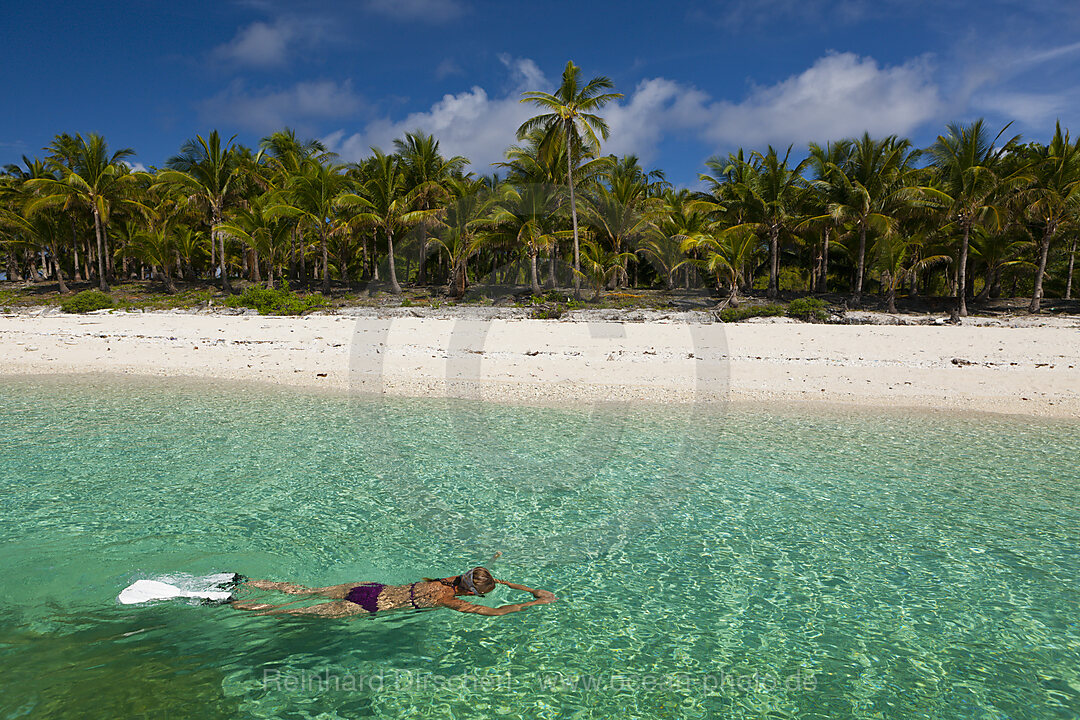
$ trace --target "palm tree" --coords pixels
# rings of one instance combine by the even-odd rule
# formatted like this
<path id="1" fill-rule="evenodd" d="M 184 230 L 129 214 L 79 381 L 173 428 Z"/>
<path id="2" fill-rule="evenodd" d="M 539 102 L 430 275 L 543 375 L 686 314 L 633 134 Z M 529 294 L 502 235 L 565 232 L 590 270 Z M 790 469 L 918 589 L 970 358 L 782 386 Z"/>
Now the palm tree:
<path id="1" fill-rule="evenodd" d="M 701 179 L 712 184 L 714 191 L 730 198 L 728 205 L 737 206 L 745 226 L 754 229 L 767 237 L 770 256 L 770 271 L 767 295 L 771 299 L 779 296 L 780 239 L 783 234 L 791 232 L 799 222 L 799 200 L 805 185 L 801 173 L 810 161 L 808 157 L 794 167 L 789 167 L 790 145 L 782 161 L 774 148 L 770 145 L 766 153 L 753 152 L 749 161 L 742 160 L 741 150 L 737 156 L 730 155 L 726 160 L 715 157 L 705 163 L 714 174 L 702 174 Z"/>
<path id="2" fill-rule="evenodd" d="M 828 293 L 827 275 L 828 271 L 830 245 L 833 231 L 840 227 L 828 208 L 842 198 L 845 182 L 841 168 L 845 166 L 851 151 L 851 142 L 846 140 L 828 143 L 823 147 L 815 143 L 810 143 L 810 164 L 814 171 L 814 177 L 809 184 L 813 191 L 806 196 L 809 217 L 802 223 L 808 227 L 820 226 L 822 230 L 821 243 L 815 249 L 814 263 L 811 272 L 811 292 Z"/>
<path id="3" fill-rule="evenodd" d="M 128 147 L 109 154 L 107 143 L 101 135 L 91 133 L 85 138 L 77 134 L 70 150 L 72 166 L 59 168 L 63 173 L 62 178 L 37 178 L 26 181 L 26 187 L 39 195 L 28 207 L 28 212 L 32 213 L 43 207 L 62 207 L 65 211 L 79 205 L 89 207 L 93 216 L 97 246 L 99 289 L 109 291 L 107 278 L 105 241 L 107 225 L 112 208 L 118 205 L 142 206 L 128 196 L 139 181 L 138 174 L 130 173 L 122 161 L 135 153 Z"/>
<path id="4" fill-rule="evenodd" d="M 60 228 L 64 221 L 63 214 L 51 208 L 38 210 L 32 213 L 27 211 L 27 205 L 34 198 L 25 186 L 25 180 L 37 178 L 56 179 L 56 174 L 42 161 L 36 158 L 32 160 L 23 155 L 23 167 L 9 164 L 5 169 L 13 181 L 0 189 L 5 201 L 0 206 L 0 220 L 17 233 L 21 233 L 38 247 L 48 250 L 58 283 L 58 292 L 62 295 L 69 292 L 64 276 L 60 253 L 63 240 Z"/>
<path id="5" fill-rule="evenodd" d="M 607 124 L 596 112 L 609 102 L 622 97 L 621 93 L 603 93 L 613 87 L 613 82 L 605 76 L 597 76 L 583 86 L 579 85 L 580 68 L 569 61 L 564 70 L 560 87 L 552 94 L 536 91 L 525 92 L 521 102 L 533 104 L 548 111 L 526 121 L 518 129 L 518 139 L 525 138 L 533 129 L 542 129 L 547 137 L 547 143 L 559 137 L 566 148 L 566 164 L 574 242 L 575 295 L 580 297 L 580 253 L 574 181 L 574 169 L 580 157 L 599 153 L 600 138 L 607 139 L 609 132 Z"/>
<path id="6" fill-rule="evenodd" d="M 450 191 L 448 184 L 456 177 L 460 177 L 469 160 L 461 156 L 454 156 L 448 159 L 440 154 L 439 141 L 432 136 L 419 131 L 406 134 L 404 139 L 396 139 L 394 143 L 404 169 L 410 192 L 415 196 L 418 209 L 423 210 L 431 209 L 439 201 L 447 198 Z M 417 283 L 422 284 L 426 283 L 426 261 L 428 245 L 426 237 L 420 241 Z"/>
<path id="7" fill-rule="evenodd" d="M 395 155 L 387 155 L 377 148 L 372 148 L 373 155 L 360 169 L 366 177 L 363 184 L 363 193 L 367 206 L 366 210 L 355 215 L 352 222 L 367 223 L 382 230 L 387 239 L 390 280 L 393 293 L 398 295 L 402 292 L 396 273 L 393 242 L 395 234 L 410 228 L 424 219 L 438 213 L 438 209 L 414 210 L 415 197 L 409 190 L 407 178 L 399 158 Z"/>
<path id="8" fill-rule="evenodd" d="M 1080 140 L 1071 143 L 1068 131 L 1063 132 L 1059 121 L 1056 126 L 1055 135 L 1048 146 L 1042 146 L 1035 159 L 1033 170 L 1036 184 L 1025 203 L 1028 215 L 1034 223 L 1042 228 L 1033 295 L 1028 309 L 1032 314 L 1040 311 L 1047 260 L 1052 240 L 1064 230 L 1080 226 Z"/>
<path id="9" fill-rule="evenodd" d="M 546 182 L 523 183 L 519 184 L 507 182 L 499 189 L 498 204 L 494 207 L 492 220 L 497 232 L 501 233 L 524 249 L 530 264 L 530 282 L 533 295 L 541 295 L 541 289 L 538 276 L 537 259 L 540 252 L 555 245 L 561 234 L 555 227 L 555 212 L 559 204 L 558 194 L 554 185 Z"/>
<path id="10" fill-rule="evenodd" d="M 682 241 L 682 251 L 687 252 L 696 252 L 699 257 L 686 260 L 697 265 L 710 274 L 716 277 L 718 288 L 720 277 L 724 278 L 728 285 L 727 305 L 738 306 L 738 286 L 744 279 L 745 270 L 758 248 L 758 237 L 743 225 L 728 229 L 721 229 L 717 227 L 711 232 L 702 233 L 687 237 Z"/>
<path id="11" fill-rule="evenodd" d="M 649 198 L 650 185 L 648 177 L 637 164 L 637 159 L 632 156 L 612 165 L 607 184 L 599 183 L 587 195 L 589 207 L 588 219 L 597 238 L 609 245 L 616 254 L 620 254 L 637 240 L 649 225 L 649 219 L 646 209 L 650 204 L 655 205 L 657 200 Z M 616 282 L 628 282 L 627 270 L 624 266 L 612 279 Z"/>
<path id="12" fill-rule="evenodd" d="M 328 150 L 322 142 L 316 139 L 299 140 L 294 130 L 289 127 L 263 138 L 260 142 L 260 154 L 266 166 L 272 173 L 266 183 L 266 190 L 282 189 L 288 182 L 291 177 L 300 173 L 303 163 L 308 159 L 315 159 L 320 162 L 332 162 L 336 156 Z M 297 279 L 297 248 L 299 245 L 302 256 L 304 244 L 300 235 L 300 223 L 298 219 L 291 225 L 289 241 L 288 276 L 291 281 Z"/>
<path id="13" fill-rule="evenodd" d="M 567 154 L 565 144 L 559 137 L 546 134 L 542 129 L 534 129 L 527 134 L 524 144 L 512 146 L 506 151 L 507 161 L 497 165 L 508 170 L 507 182 L 535 201 L 537 196 L 548 197 L 550 188 L 565 186 L 564 166 Z M 611 157 L 597 157 L 584 162 L 578 161 L 572 174 L 575 187 L 595 184 L 603 174 L 612 167 Z M 544 245 L 552 250 L 549 254 L 549 266 L 550 284 L 553 289 L 557 286 L 556 268 L 557 240 L 563 239 L 563 232 L 546 234 L 546 240 L 554 241 Z M 553 215 L 567 203 L 565 194 L 554 195 L 557 201 L 550 211 Z M 539 186 L 534 190 L 524 191 L 529 184 Z"/>
<path id="14" fill-rule="evenodd" d="M 463 179 L 449 179 L 446 186 L 451 196 L 440 224 L 440 233 L 433 238 L 437 246 L 447 253 L 450 266 L 450 290 L 452 297 L 464 296 L 467 285 L 467 265 L 469 260 L 491 236 L 489 230 L 493 225 L 492 210 L 496 197 L 481 180 Z"/>
<path id="15" fill-rule="evenodd" d="M 328 237 L 346 231 L 346 224 L 336 216 L 336 212 L 343 207 L 369 207 L 368 201 L 353 192 L 351 179 L 344 174 L 345 166 L 325 164 L 314 158 L 308 158 L 302 164 L 299 173 L 292 176 L 285 187 L 283 195 L 284 204 L 267 211 L 269 217 L 291 216 L 300 218 L 312 227 L 320 241 L 322 268 L 322 288 L 324 294 L 330 295 L 330 283 Z M 348 280 L 346 267 L 341 267 L 340 272 L 343 282 Z"/>
<path id="16" fill-rule="evenodd" d="M 205 140 L 200 134 L 184 143 L 179 154 L 169 159 L 166 166 L 171 169 L 160 172 L 157 177 L 158 182 L 174 186 L 183 190 L 192 200 L 205 206 L 209 210 L 212 241 L 217 247 L 223 292 L 231 292 L 226 263 L 224 234 L 216 230 L 222 221 L 225 212 L 240 193 L 243 180 L 239 159 L 240 155 L 233 143 L 235 136 L 231 137 L 223 146 L 218 131 L 214 129 Z"/>
<path id="17" fill-rule="evenodd" d="M 1004 195 L 1020 187 L 1028 179 L 1018 171 L 1005 175 L 1002 160 L 1019 139 L 1019 134 L 1004 143 L 998 143 L 1011 124 L 1006 126 L 992 139 L 982 118 L 969 125 L 949 124 L 946 135 L 940 136 L 928 151 L 936 171 L 935 184 L 922 192 L 939 205 L 948 221 L 948 227 L 960 235 L 957 263 L 957 281 L 956 286 L 957 314 L 967 316 L 966 296 L 967 282 L 966 274 L 971 232 L 976 223 L 1000 228 L 1000 213 L 998 203 Z"/>
<path id="18" fill-rule="evenodd" d="M 275 193 L 266 193 L 255 198 L 245 207 L 238 208 L 231 212 L 226 221 L 217 226 L 217 230 L 241 241 L 255 253 L 256 263 L 260 257 L 267 262 L 267 287 L 273 289 L 275 275 L 281 276 L 281 267 L 285 264 L 288 249 L 286 238 L 292 231 L 292 226 L 275 218 L 275 209 L 280 208 L 281 204 Z M 294 217 L 300 214 L 285 205 L 288 210 L 284 213 L 277 209 L 279 215 L 295 212 Z M 187 244 L 184 238 L 180 244 Z"/>
<path id="19" fill-rule="evenodd" d="M 917 269 L 948 262 L 949 258 L 944 255 L 933 255 L 917 259 L 916 250 L 923 244 L 923 239 L 917 235 L 889 232 L 879 236 L 873 247 L 873 264 L 880 271 L 885 292 L 888 313 L 897 313 L 895 300 L 898 287 Z"/>
<path id="20" fill-rule="evenodd" d="M 918 154 L 912 150 L 910 141 L 892 136 L 879 140 L 873 140 L 867 132 L 852 142 L 847 162 L 833 177 L 839 184 L 839 196 L 828 207 L 828 211 L 838 223 L 849 223 L 858 235 L 859 243 L 856 258 L 856 273 L 853 300 L 855 305 L 860 304 L 865 276 L 867 234 L 870 229 L 883 234 L 891 231 L 896 220 L 896 215 L 911 198 L 913 192 L 907 182 L 912 163 Z"/>
<path id="21" fill-rule="evenodd" d="M 685 264 L 685 253 L 698 248 L 700 244 L 717 226 L 712 216 L 724 208 L 720 204 L 704 199 L 685 189 L 677 191 L 668 189 L 664 194 L 660 203 L 652 213 L 654 226 L 659 236 L 651 238 L 645 243 L 644 254 L 651 260 L 657 263 L 667 276 L 668 290 L 674 289 L 676 271 Z M 679 255 L 673 256 L 671 252 L 672 242 L 679 248 Z M 686 277 L 689 284 L 689 273 Z"/>
<path id="22" fill-rule="evenodd" d="M 626 252 L 621 253 L 605 249 L 596 241 L 586 238 L 583 241 L 584 251 L 581 256 L 584 261 L 584 271 L 577 271 L 584 277 L 589 279 L 594 287 L 595 292 L 592 302 L 600 301 L 602 287 L 620 270 L 626 261 L 634 256 Z"/>

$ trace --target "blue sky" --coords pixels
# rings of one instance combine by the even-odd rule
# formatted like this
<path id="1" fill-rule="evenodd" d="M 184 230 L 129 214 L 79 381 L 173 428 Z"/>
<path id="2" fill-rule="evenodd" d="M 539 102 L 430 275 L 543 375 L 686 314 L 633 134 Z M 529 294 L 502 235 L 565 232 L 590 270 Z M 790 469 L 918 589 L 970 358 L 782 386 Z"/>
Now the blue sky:
<path id="1" fill-rule="evenodd" d="M 999 126 L 1012 119 L 1023 136 L 1046 140 L 1057 118 L 1080 133 L 1080 2 L 1073 0 L 697 0 L 685 3 L 581 2 L 512 3 L 471 0 L 358 0 L 340 3 L 268 0 L 170 3 L 2 2 L 0 164 L 39 153 L 57 132 L 102 132 L 113 147 L 134 147 L 140 165 L 160 165 L 188 137 L 216 128 L 249 144 L 286 124 L 308 137 L 321 137 L 348 162 L 366 155 L 371 144 L 390 149 L 393 138 L 418 127 L 439 136 L 445 151 L 470 157 L 476 172 L 489 172 L 530 110 L 518 102 L 522 90 L 553 89 L 568 58 L 590 75 L 607 74 L 626 97 L 605 111 L 613 131 L 604 151 L 638 154 L 647 166 L 663 168 L 677 185 L 694 185 L 707 157 L 734 149 L 821 142 L 863 132 L 908 135 L 921 145 L 932 141 L 948 121 L 985 117 Z"/>

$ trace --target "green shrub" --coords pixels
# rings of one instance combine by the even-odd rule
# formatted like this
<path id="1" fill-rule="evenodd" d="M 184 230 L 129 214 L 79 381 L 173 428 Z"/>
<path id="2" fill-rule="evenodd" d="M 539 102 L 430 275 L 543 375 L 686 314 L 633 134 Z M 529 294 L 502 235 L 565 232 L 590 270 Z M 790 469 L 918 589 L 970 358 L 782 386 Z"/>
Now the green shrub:
<path id="1" fill-rule="evenodd" d="M 112 297 L 98 290 L 85 290 L 61 302 L 61 310 L 66 313 L 85 313 L 97 310 L 114 308 L 116 304 Z"/>
<path id="2" fill-rule="evenodd" d="M 303 296 L 298 295 L 287 288 L 279 289 L 272 289 L 256 286 L 246 288 L 242 294 L 230 297 L 225 304 L 229 307 L 246 307 L 256 309 L 260 315 L 299 315 L 310 310 L 326 305 L 328 300 L 319 293 Z"/>
<path id="3" fill-rule="evenodd" d="M 785 313 L 784 306 L 776 304 L 771 304 L 762 306 L 745 306 L 737 308 L 726 308 L 721 310 L 720 317 L 723 322 L 737 322 L 755 317 L 764 317 L 783 316 Z"/>
<path id="4" fill-rule="evenodd" d="M 553 307 L 538 307 L 533 310 L 532 317 L 535 319 L 560 319 L 565 311 L 563 307 L 557 305 Z"/>
<path id="5" fill-rule="evenodd" d="M 816 298 L 801 298 L 790 301 L 787 311 L 787 316 L 808 322 L 824 322 L 828 320 L 829 315 L 826 304 L 823 300 Z"/>

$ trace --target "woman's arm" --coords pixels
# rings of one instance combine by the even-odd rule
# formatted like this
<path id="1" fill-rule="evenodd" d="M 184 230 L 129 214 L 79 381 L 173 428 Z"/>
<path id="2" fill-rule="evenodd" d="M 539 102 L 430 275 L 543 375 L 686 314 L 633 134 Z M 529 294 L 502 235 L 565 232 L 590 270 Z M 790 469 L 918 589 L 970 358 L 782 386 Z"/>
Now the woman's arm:
<path id="1" fill-rule="evenodd" d="M 539 598 L 528 602 L 511 604 L 493 608 L 468 602 L 457 598 L 453 598 L 443 603 L 445 607 L 461 612 L 472 613 L 488 616 L 500 616 L 519 611 L 534 605 L 550 603 L 554 600 L 554 595 L 550 598 Z"/>
<path id="2" fill-rule="evenodd" d="M 495 580 L 496 583 L 502 584 L 512 589 L 528 592 L 534 596 L 534 600 L 522 603 L 507 604 L 496 608 L 491 608 L 466 601 L 456 597 L 445 602 L 443 606 L 462 612 L 473 613 L 488 616 L 500 616 L 519 611 L 531 606 L 550 603 L 557 599 L 552 592 L 544 590 L 536 590 L 526 586 L 501 580 Z"/>

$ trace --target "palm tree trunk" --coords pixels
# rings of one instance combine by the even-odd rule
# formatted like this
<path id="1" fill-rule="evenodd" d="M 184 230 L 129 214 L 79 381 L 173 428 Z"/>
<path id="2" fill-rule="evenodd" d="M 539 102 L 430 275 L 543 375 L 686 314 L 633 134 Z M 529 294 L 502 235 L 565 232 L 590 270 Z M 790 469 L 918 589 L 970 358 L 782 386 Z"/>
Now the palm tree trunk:
<path id="1" fill-rule="evenodd" d="M 779 266 L 779 250 L 778 246 L 779 240 L 779 229 L 775 226 L 770 226 L 769 230 L 770 248 L 770 272 L 769 283 L 767 291 L 767 298 L 774 299 L 779 296 L 778 282 Z"/>
<path id="2" fill-rule="evenodd" d="M 79 254 L 78 245 L 79 247 L 77 228 L 75 218 L 72 214 L 70 217 L 70 222 L 72 230 L 73 252 L 73 259 L 74 261 L 72 282 L 77 282 L 81 280 L 80 271 Z"/>
<path id="3" fill-rule="evenodd" d="M 826 226 L 824 234 L 824 240 L 822 254 L 821 274 L 818 286 L 819 293 L 828 293 L 827 282 L 829 255 L 831 232 L 831 228 Z"/>
<path id="4" fill-rule="evenodd" d="M 426 268 L 427 244 L 426 231 L 425 236 L 420 242 L 419 245 L 418 272 L 417 283 L 423 286 L 426 282 Z"/>
<path id="5" fill-rule="evenodd" d="M 70 291 L 66 284 L 57 249 L 57 245 L 55 241 L 51 245 L 51 250 L 53 262 L 55 268 L 55 272 L 58 282 L 58 289 L 60 294 L 66 294 Z"/>
<path id="6" fill-rule="evenodd" d="M 345 286 L 347 292 L 349 284 L 348 262 L 349 238 L 349 234 L 344 234 L 341 238 L 341 242 L 339 256 L 339 273 L 340 279 Z"/>
<path id="7" fill-rule="evenodd" d="M 166 292 L 169 294 L 174 294 L 178 291 L 172 276 L 171 266 L 167 264 L 163 264 L 162 267 Z"/>
<path id="8" fill-rule="evenodd" d="M 537 262 L 537 253 L 534 248 L 529 251 L 530 263 L 530 276 L 532 293 L 535 297 L 541 294 L 541 289 L 538 281 Z"/>
<path id="9" fill-rule="evenodd" d="M 294 223 L 290 233 L 289 257 L 288 266 L 288 278 L 290 282 L 295 282 L 297 265 L 296 260 L 296 241 L 299 223 Z"/>
<path id="10" fill-rule="evenodd" d="M 323 294 L 329 296 L 331 291 L 330 288 L 330 278 L 328 266 L 328 243 L 326 234 L 325 221 L 323 221 L 320 236 L 322 260 L 322 288 Z"/>
<path id="11" fill-rule="evenodd" d="M 109 286 L 106 277 L 106 270 L 104 244 L 102 224 L 98 209 L 95 203 L 93 210 L 97 245 L 99 284 L 99 289 L 103 292 L 109 292 Z"/>
<path id="12" fill-rule="evenodd" d="M 856 307 L 860 304 L 862 294 L 865 270 L 866 230 L 865 223 L 860 226 L 860 236 L 857 268 L 854 297 L 853 298 L 853 303 Z"/>
<path id="13" fill-rule="evenodd" d="M 1051 237 L 1055 229 L 1052 225 L 1048 224 L 1041 241 L 1040 246 L 1040 250 L 1039 261 L 1035 277 L 1033 294 L 1029 309 L 1029 313 L 1036 313 L 1040 312 L 1043 292 L 1043 284 Z"/>
<path id="14" fill-rule="evenodd" d="M 574 291 L 575 299 L 580 299 L 580 267 L 579 236 L 575 197 L 575 191 L 572 172 L 572 145 L 569 126 L 565 132 L 566 140 L 568 179 L 572 220 L 574 247 Z"/>
<path id="15" fill-rule="evenodd" d="M 1076 240 L 1073 239 L 1070 250 L 1065 297 L 1065 299 L 1071 299 L 1073 279 L 1075 254 L 1076 250 Z"/>
<path id="16" fill-rule="evenodd" d="M 387 229 L 388 253 L 389 272 L 392 290 L 393 294 L 401 294 L 402 290 L 397 279 L 396 273 L 392 233 L 389 229 Z"/>
<path id="17" fill-rule="evenodd" d="M 971 227 L 966 221 L 963 225 L 963 231 L 959 256 L 957 270 L 957 286 L 956 290 L 957 302 L 957 310 L 960 317 L 966 317 L 968 314 L 966 302 L 966 275 L 967 277 L 966 269 L 968 257 L 970 228 Z"/>
<path id="18" fill-rule="evenodd" d="M 219 271 L 221 275 L 222 291 L 226 293 L 231 293 L 232 291 L 227 272 L 225 254 L 225 244 L 224 235 L 216 229 L 221 222 L 221 214 L 218 208 L 214 207 L 212 214 L 212 243 L 216 242 L 218 247 L 219 263 Z"/>

